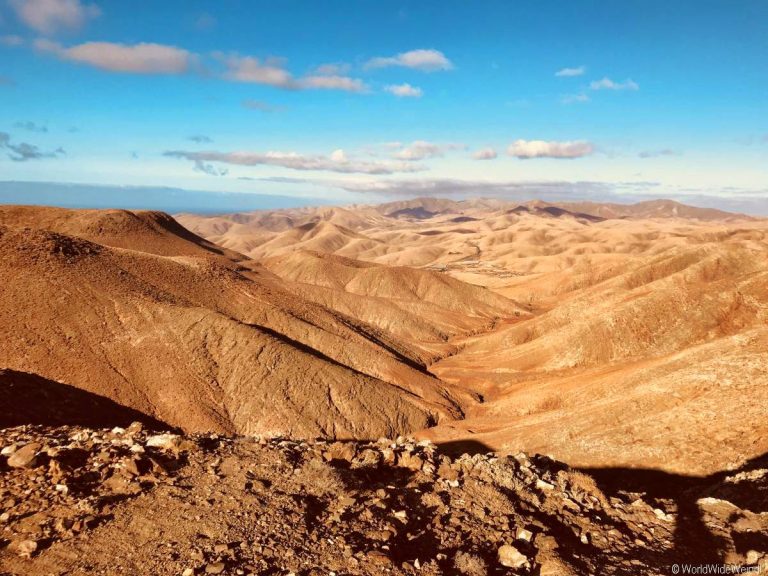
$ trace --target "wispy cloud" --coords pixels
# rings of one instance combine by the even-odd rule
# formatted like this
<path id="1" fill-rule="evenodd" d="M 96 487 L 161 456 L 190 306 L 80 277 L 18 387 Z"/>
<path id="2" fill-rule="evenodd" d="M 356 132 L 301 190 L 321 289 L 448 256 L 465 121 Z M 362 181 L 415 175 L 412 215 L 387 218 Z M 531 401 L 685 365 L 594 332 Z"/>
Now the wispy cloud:
<path id="1" fill-rule="evenodd" d="M 417 172 L 427 169 L 422 166 L 408 162 L 378 162 L 362 161 L 349 158 L 343 150 L 336 150 L 330 156 L 310 155 L 305 155 L 294 152 L 269 151 L 264 153 L 247 151 L 221 152 L 166 151 L 165 156 L 187 159 L 195 163 L 197 170 L 200 163 L 221 163 L 233 165 L 248 166 L 268 165 L 277 166 L 294 170 L 313 171 L 326 171 L 342 173 L 382 174 L 392 174 L 400 172 Z"/>
<path id="2" fill-rule="evenodd" d="M 639 90 L 639 85 L 631 79 L 628 79 L 623 82 L 616 82 L 607 77 L 605 77 L 600 80 L 592 81 L 590 84 L 590 90 L 609 90 L 620 91 L 622 90 L 635 91 Z"/>
<path id="3" fill-rule="evenodd" d="M 319 75 L 332 76 L 347 75 L 352 67 L 346 63 L 326 63 L 315 68 L 312 74 Z"/>
<path id="4" fill-rule="evenodd" d="M 199 135 L 193 135 L 188 137 L 187 140 L 197 143 L 201 144 L 206 143 L 210 143 L 214 141 L 209 137 L 205 135 L 197 134 Z"/>
<path id="5" fill-rule="evenodd" d="M 421 88 L 415 87 L 407 83 L 396 85 L 391 85 L 385 86 L 384 90 L 398 97 L 403 97 L 418 98 L 422 96 L 423 92 Z"/>
<path id="6" fill-rule="evenodd" d="M 37 146 L 24 142 L 16 143 L 12 142 L 11 135 L 0 131 L 0 150 L 6 151 L 8 156 L 12 161 L 21 162 L 32 160 L 48 158 L 54 158 L 66 154 L 62 147 L 52 151 L 43 151 Z"/>
<path id="7" fill-rule="evenodd" d="M 528 200 L 534 198 L 554 200 L 561 200 L 587 197 L 605 199 L 612 198 L 616 185 L 607 183 L 584 181 L 500 181 L 466 180 L 446 178 L 434 179 L 405 179 L 391 180 L 318 182 L 321 185 L 331 185 L 350 192 L 373 193 L 394 196 L 461 196 L 468 197 L 501 196 Z"/>
<path id="8" fill-rule="evenodd" d="M 438 157 L 443 155 L 445 151 L 452 150 L 463 147 L 462 145 L 450 143 L 438 143 L 421 140 L 417 140 L 405 146 L 400 143 L 389 143 L 390 145 L 399 144 L 399 146 L 388 146 L 395 149 L 400 148 L 393 155 L 394 158 L 407 161 L 417 161 L 429 158 Z"/>
<path id="9" fill-rule="evenodd" d="M 497 158 L 497 153 L 495 149 L 488 147 L 476 151 L 472 154 L 472 158 L 476 160 L 491 160 Z"/>
<path id="10" fill-rule="evenodd" d="M 222 77 L 228 80 L 238 82 L 260 84 L 291 90 L 312 89 L 321 89 L 338 90 L 354 92 L 365 92 L 368 88 L 362 80 L 336 74 L 332 75 L 327 75 L 316 73 L 299 78 L 295 78 L 285 67 L 285 60 L 276 58 L 261 59 L 250 56 L 243 56 L 236 54 L 219 54 L 215 56 L 222 62 L 226 69 Z"/>
<path id="11" fill-rule="evenodd" d="M 285 109 L 284 107 L 280 106 L 273 105 L 263 101 L 251 99 L 247 99 L 242 102 L 242 107 L 252 110 L 257 110 L 263 112 L 276 112 L 281 111 Z"/>
<path id="12" fill-rule="evenodd" d="M 74 30 L 80 29 L 88 20 L 98 17 L 102 12 L 95 4 L 84 4 L 77 0 L 9 0 L 9 4 L 14 10 L 18 18 L 25 24 L 36 31 L 46 34 L 51 34 L 63 29 Z"/>
<path id="13" fill-rule="evenodd" d="M 130 45 L 106 42 L 90 42 L 66 48 L 55 42 L 41 39 L 34 42 L 38 50 L 51 53 L 62 59 L 89 65 L 97 68 L 114 72 L 140 74 L 179 74 L 187 72 L 195 61 L 196 57 L 186 50 L 173 46 L 150 43 L 143 43 Z"/>
<path id="14" fill-rule="evenodd" d="M 218 168 L 209 163 L 207 163 L 201 160 L 194 160 L 194 170 L 203 173 L 213 176 L 220 177 L 228 175 L 229 170 L 225 168 Z"/>
<path id="15" fill-rule="evenodd" d="M 31 121 L 15 122 L 14 127 L 32 132 L 41 133 L 47 133 L 48 129 L 47 126 L 37 124 Z"/>
<path id="16" fill-rule="evenodd" d="M 567 159 L 571 159 L 578 158 L 590 155 L 594 152 L 594 148 L 593 144 L 587 141 L 552 141 L 530 140 L 517 140 L 508 147 L 507 153 L 512 156 L 522 159 L 544 158 Z"/>
<path id="17" fill-rule="evenodd" d="M 568 67 L 558 70 L 555 74 L 556 77 L 575 77 L 582 76 L 586 71 L 586 67 L 582 65 L 577 67 Z"/>
<path id="18" fill-rule="evenodd" d="M 682 153 L 672 149 L 660 149 L 656 150 L 649 150 L 641 151 L 637 156 L 644 159 L 660 157 L 669 156 L 678 156 Z"/>
<path id="19" fill-rule="evenodd" d="M 429 72 L 444 70 L 449 70 L 454 67 L 452 62 L 440 51 L 433 49 L 419 49 L 401 53 L 394 56 L 388 57 L 378 57 L 370 59 L 364 66 L 369 69 L 391 67 L 404 67 L 422 71 Z"/>
<path id="20" fill-rule="evenodd" d="M 333 76 L 316 75 L 312 76 L 307 76 L 296 80 L 292 88 L 305 89 L 316 89 L 339 90 L 351 92 L 364 92 L 368 91 L 368 87 L 362 80 L 353 78 L 347 76 L 331 75 Z"/>
<path id="21" fill-rule="evenodd" d="M 12 79 L 8 77 L 4 76 L 0 76 L 0 86 L 15 86 L 15 81 Z"/>
<path id="22" fill-rule="evenodd" d="M 590 101 L 590 97 L 584 93 L 578 93 L 576 94 L 570 94 L 562 96 L 560 100 L 562 104 L 584 103 Z"/>

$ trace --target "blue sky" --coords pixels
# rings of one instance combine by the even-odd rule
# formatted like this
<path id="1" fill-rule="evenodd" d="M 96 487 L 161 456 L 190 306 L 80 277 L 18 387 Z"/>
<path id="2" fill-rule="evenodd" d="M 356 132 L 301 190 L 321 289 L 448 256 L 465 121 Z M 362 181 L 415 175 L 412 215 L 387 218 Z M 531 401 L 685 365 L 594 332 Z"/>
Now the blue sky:
<path id="1" fill-rule="evenodd" d="M 768 195 L 768 11 L 767 1 L 457 1 L 217 1 L 0 0 L 0 180 L 144 186 L 283 195 L 351 202 L 406 195 L 482 195 L 534 192 L 544 183 L 564 196 L 638 198 L 651 196 L 765 199 Z"/>

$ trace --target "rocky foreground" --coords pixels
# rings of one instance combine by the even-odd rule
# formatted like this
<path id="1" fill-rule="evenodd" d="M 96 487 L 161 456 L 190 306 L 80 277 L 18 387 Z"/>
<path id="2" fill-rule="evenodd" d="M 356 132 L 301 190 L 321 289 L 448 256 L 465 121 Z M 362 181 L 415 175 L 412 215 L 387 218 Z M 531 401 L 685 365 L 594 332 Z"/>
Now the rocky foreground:
<path id="1" fill-rule="evenodd" d="M 732 474 L 683 484 L 677 492 L 630 492 L 598 483 L 589 475 L 542 456 L 478 454 L 449 457 L 432 444 L 401 439 L 372 442 L 305 441 L 209 435 L 183 436 L 145 431 L 137 422 L 126 429 L 96 430 L 67 426 L 52 428 L 28 426 L 0 430 L 0 574 L 49 575 L 78 574 L 182 575 L 205 574 L 271 575 L 456 574 L 479 576 L 486 574 L 669 574 L 672 564 L 728 563 L 742 566 L 768 564 L 768 464 L 758 462 Z"/>

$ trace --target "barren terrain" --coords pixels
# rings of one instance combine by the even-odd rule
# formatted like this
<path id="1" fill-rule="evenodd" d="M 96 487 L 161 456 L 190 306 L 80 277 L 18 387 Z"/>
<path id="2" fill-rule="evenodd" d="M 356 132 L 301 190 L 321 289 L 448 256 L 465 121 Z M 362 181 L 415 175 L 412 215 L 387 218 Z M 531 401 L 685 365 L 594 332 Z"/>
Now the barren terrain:
<path id="1" fill-rule="evenodd" d="M 638 466 L 687 473 L 712 473 L 768 452 L 768 224 L 763 220 L 661 200 L 631 205 L 581 203 L 552 205 L 540 202 L 518 203 L 495 200 L 453 201 L 427 198 L 375 206 L 309 209 L 208 217 L 181 215 L 178 221 L 220 245 L 245 252 L 282 279 L 300 284 L 292 290 L 394 333 L 417 333 L 421 342 L 450 315 L 433 313 L 427 306 L 437 304 L 452 311 L 451 305 L 431 298 L 428 290 L 409 281 L 416 271 L 427 271 L 443 279 L 430 281 L 430 287 L 458 280 L 476 292 L 479 288 L 516 303 L 515 314 L 499 315 L 490 326 L 472 326 L 470 332 L 440 330 L 445 339 L 428 370 L 447 385 L 470 391 L 473 401 L 464 404 L 462 420 L 445 420 L 419 435 L 439 442 L 473 439 L 505 453 L 523 450 L 547 453 L 577 466 Z M 362 296 L 386 298 L 400 306 L 403 284 L 426 306 L 416 311 L 410 303 L 408 321 L 390 313 L 384 322 L 370 308 L 347 303 Z M 465 298 L 453 308 L 480 312 Z"/>
<path id="2" fill-rule="evenodd" d="M 0 525 L 0 574 L 432 574 L 667 574 L 673 562 L 759 564 L 768 545 L 768 472 L 768 223 L 764 220 L 660 200 L 632 205 L 454 200 L 427 198 L 373 206 L 326 207 L 212 216 L 17 206 L 0 206 Z"/>

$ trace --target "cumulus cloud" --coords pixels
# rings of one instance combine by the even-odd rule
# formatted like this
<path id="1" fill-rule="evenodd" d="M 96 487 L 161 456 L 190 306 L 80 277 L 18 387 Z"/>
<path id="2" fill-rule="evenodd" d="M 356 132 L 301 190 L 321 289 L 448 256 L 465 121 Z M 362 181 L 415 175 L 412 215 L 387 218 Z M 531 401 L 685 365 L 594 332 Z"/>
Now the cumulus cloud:
<path id="1" fill-rule="evenodd" d="M 105 70 L 123 73 L 146 74 L 179 74 L 188 71 L 195 60 L 195 56 L 186 50 L 172 46 L 150 43 L 144 43 L 129 45 L 106 42 L 90 42 L 66 48 L 57 43 L 46 40 L 38 40 L 34 43 L 37 49 L 54 54 L 62 59 L 85 64 Z"/>
<path id="2" fill-rule="evenodd" d="M 508 147 L 507 153 L 512 156 L 522 159 L 543 158 L 571 159 L 578 158 L 590 155 L 594 152 L 594 148 L 593 144 L 587 141 L 552 141 L 530 140 L 517 140 Z"/>
<path id="3" fill-rule="evenodd" d="M 271 58 L 263 60 L 252 56 L 242 56 L 235 54 L 216 54 L 217 58 L 223 63 L 226 70 L 222 76 L 226 79 L 237 82 L 260 84 L 291 90 L 312 89 L 323 89 L 340 90 L 354 92 L 363 92 L 367 90 L 367 86 L 361 80 L 337 74 L 327 75 L 317 73 L 300 78 L 296 78 L 284 67 L 285 63 L 283 59 Z"/>
<path id="4" fill-rule="evenodd" d="M 209 137 L 205 135 L 197 134 L 199 135 L 193 135 L 188 137 L 187 139 L 193 142 L 201 144 L 206 143 L 210 143 L 214 141 Z"/>
<path id="5" fill-rule="evenodd" d="M 47 133 L 48 130 L 47 126 L 37 124 L 31 121 L 26 121 L 22 122 L 15 122 L 14 127 L 32 132 L 41 133 Z"/>
<path id="6" fill-rule="evenodd" d="M 495 149 L 488 147 L 489 148 L 484 148 L 476 151 L 472 154 L 472 158 L 476 160 L 491 160 L 497 158 L 497 153 Z"/>
<path id="7" fill-rule="evenodd" d="M 605 77 L 600 80 L 592 81 L 590 84 L 590 89 L 595 90 L 609 90 L 620 91 L 622 90 L 635 91 L 639 90 L 639 85 L 631 79 L 628 79 L 623 82 L 616 82 L 607 77 Z"/>
<path id="8" fill-rule="evenodd" d="M 637 155 L 643 159 L 659 157 L 670 156 L 678 156 L 681 154 L 679 152 L 671 149 L 659 149 L 657 150 L 648 150 L 642 151 Z"/>
<path id="9" fill-rule="evenodd" d="M 582 103 L 590 101 L 590 99 L 588 95 L 584 93 L 580 93 L 576 94 L 571 94 L 561 97 L 561 103 L 565 104 Z"/>
<path id="10" fill-rule="evenodd" d="M 256 110 L 264 112 L 275 112 L 280 111 L 284 109 L 283 107 L 279 106 L 272 105 L 266 102 L 252 99 L 247 99 L 242 102 L 242 107 L 252 110 Z"/>
<path id="11" fill-rule="evenodd" d="M 432 49 L 418 49 L 395 55 L 391 57 L 378 57 L 370 59 L 365 65 L 366 68 L 371 69 L 396 66 L 409 68 L 422 71 L 429 72 L 444 70 L 449 70 L 454 67 L 451 61 L 440 51 Z"/>
<path id="12" fill-rule="evenodd" d="M 386 91 L 398 97 L 407 97 L 418 98 L 422 96 L 423 92 L 421 88 L 415 87 L 407 83 L 405 83 L 398 85 L 389 85 L 384 88 Z"/>
<path id="13" fill-rule="evenodd" d="M 336 150 L 330 156 L 306 155 L 291 152 L 269 151 L 264 153 L 243 151 L 229 152 L 166 151 L 165 156 L 191 160 L 197 167 L 199 162 L 206 163 L 220 163 L 245 166 L 272 165 L 295 170 L 328 171 L 342 173 L 384 174 L 392 174 L 400 172 L 416 172 L 424 170 L 424 167 L 407 162 L 379 162 L 361 161 L 349 158 L 343 150 Z"/>
<path id="14" fill-rule="evenodd" d="M 0 131 L 0 150 L 6 151 L 8 157 L 13 161 L 20 162 L 39 159 L 50 158 L 54 158 L 66 154 L 62 147 L 52 151 L 41 151 L 38 146 L 23 142 L 17 143 L 12 142 L 11 135 Z"/>
<path id="15" fill-rule="evenodd" d="M 586 71 L 586 67 L 582 65 L 577 67 L 569 67 L 563 68 L 556 72 L 555 75 L 557 77 L 575 77 L 582 76 Z"/>
<path id="16" fill-rule="evenodd" d="M 417 161 L 429 158 L 442 156 L 445 151 L 455 149 L 462 146 L 455 144 L 444 144 L 431 142 L 422 140 L 418 140 L 406 145 L 398 144 L 400 149 L 395 152 L 394 157 L 400 160 L 411 161 Z"/>
<path id="17" fill-rule="evenodd" d="M 82 3 L 78 0 L 9 0 L 9 4 L 15 11 L 18 18 L 29 27 L 44 34 L 50 34 L 62 29 L 76 30 L 80 28 L 89 20 L 98 17 L 102 12 L 96 5 Z"/>

